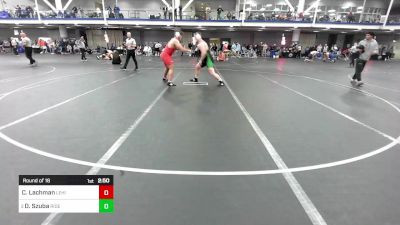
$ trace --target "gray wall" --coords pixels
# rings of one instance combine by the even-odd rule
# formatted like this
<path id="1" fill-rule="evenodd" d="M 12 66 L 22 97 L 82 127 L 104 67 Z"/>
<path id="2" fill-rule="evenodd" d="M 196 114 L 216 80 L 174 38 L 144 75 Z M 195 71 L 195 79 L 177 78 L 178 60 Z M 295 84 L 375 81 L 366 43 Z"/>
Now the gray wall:
<path id="1" fill-rule="evenodd" d="M 290 44 L 292 36 L 291 32 L 277 31 L 270 31 L 266 30 L 261 32 L 257 31 L 236 31 L 232 32 L 226 31 L 205 31 L 201 32 L 204 38 L 229 38 L 235 42 L 239 42 L 243 44 L 250 44 L 262 42 L 279 45 L 281 42 L 283 32 L 285 35 L 287 44 Z M 146 30 L 130 29 L 130 31 L 137 42 L 143 44 L 157 41 L 162 42 L 167 42 L 173 35 L 173 31 L 168 30 Z M 53 29 L 22 29 L 31 39 L 35 39 L 39 37 L 50 37 L 54 39 L 59 39 L 59 31 L 57 27 Z M 327 43 L 330 32 L 323 32 L 319 33 L 303 33 L 301 34 L 308 34 L 300 36 L 311 40 L 313 41 L 304 41 L 304 43 L 310 43 L 314 42 L 315 45 Z M 400 42 L 400 36 L 393 33 L 377 33 L 377 39 L 378 43 L 390 46 L 394 45 L 393 40 Z M 0 39 L 4 40 L 15 36 L 13 32 L 14 28 L 6 29 L 2 28 L 0 31 Z M 76 29 L 68 29 L 68 36 L 78 38 L 80 32 Z M 340 48 L 343 44 L 344 40 L 346 34 L 338 34 L 337 43 Z M 364 33 L 359 33 L 355 34 L 354 41 L 358 41 L 364 38 Z M 94 33 L 98 34 L 99 38 L 103 40 L 104 31 L 98 30 Z M 186 36 L 190 37 L 192 32 L 185 32 Z M 187 44 L 189 40 L 182 41 Z M 117 37 L 122 37 L 122 35 Z"/>
<path id="2" fill-rule="evenodd" d="M 24 32 L 28 34 L 28 36 L 32 39 L 36 39 L 39 37 L 50 37 L 53 39 L 59 39 L 60 37 L 58 28 L 56 29 L 32 29 L 18 28 L 19 31 L 23 30 Z M 14 28 L 8 29 L 2 29 L 4 28 L 0 29 L 0 39 L 3 40 L 7 39 L 11 37 L 16 37 L 18 36 L 14 35 Z"/>

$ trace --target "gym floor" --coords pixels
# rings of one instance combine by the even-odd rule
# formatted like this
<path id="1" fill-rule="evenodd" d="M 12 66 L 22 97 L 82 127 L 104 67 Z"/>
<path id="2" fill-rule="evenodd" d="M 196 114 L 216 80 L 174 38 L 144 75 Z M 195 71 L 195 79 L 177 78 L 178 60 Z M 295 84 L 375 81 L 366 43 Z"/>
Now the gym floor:
<path id="1" fill-rule="evenodd" d="M 348 76 L 355 71 L 344 62 L 330 63 L 315 62 L 309 63 L 293 59 L 233 59 L 215 64 L 228 86 L 222 87 L 203 70 L 199 80 L 209 83 L 201 86 L 182 85 L 193 76 L 194 58 L 175 56 L 177 87 L 168 88 L 161 80 L 163 65 L 157 57 L 138 57 L 140 70 L 135 73 L 132 60 L 128 67 L 132 70 L 122 71 L 108 61 L 98 61 L 91 55 L 88 62 L 81 62 L 78 56 L 33 55 L 39 62 L 39 67 L 30 67 L 25 56 L 2 55 L 0 62 L 0 147 L 1 159 L 0 168 L 2 200 L 0 204 L 0 224 L 9 225 L 131 224 L 152 225 L 400 225 L 400 144 L 400 81 L 398 61 L 383 62 L 371 61 L 365 69 L 363 87 L 352 88 Z M 19 174 L 114 174 L 115 212 L 111 214 L 18 214 L 18 178 Z M 86 163 L 97 163 L 92 168 Z"/>

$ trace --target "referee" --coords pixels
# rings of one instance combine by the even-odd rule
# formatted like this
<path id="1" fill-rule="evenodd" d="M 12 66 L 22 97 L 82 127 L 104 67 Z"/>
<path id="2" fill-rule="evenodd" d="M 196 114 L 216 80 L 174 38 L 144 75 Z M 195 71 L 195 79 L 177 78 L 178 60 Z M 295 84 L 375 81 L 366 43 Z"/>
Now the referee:
<path id="1" fill-rule="evenodd" d="M 20 33 L 22 43 L 25 49 L 26 58 L 28 58 L 30 62 L 30 65 L 35 66 L 37 65 L 36 61 L 32 58 L 32 41 L 27 37 L 25 33 Z"/>
<path id="2" fill-rule="evenodd" d="M 127 33 L 127 38 L 125 44 L 127 50 L 127 54 L 125 63 L 123 67 L 121 67 L 122 70 L 126 70 L 128 63 L 131 57 L 132 57 L 133 60 L 135 64 L 135 70 L 138 70 L 138 66 L 137 61 L 135 55 L 136 43 L 135 39 L 130 36 L 132 36 L 130 32 Z"/>

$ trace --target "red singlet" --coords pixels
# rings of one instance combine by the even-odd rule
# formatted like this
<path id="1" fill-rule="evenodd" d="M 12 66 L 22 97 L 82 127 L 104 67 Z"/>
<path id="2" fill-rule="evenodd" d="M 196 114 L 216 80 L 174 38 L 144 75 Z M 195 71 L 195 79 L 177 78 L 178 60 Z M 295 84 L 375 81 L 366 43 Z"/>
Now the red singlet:
<path id="1" fill-rule="evenodd" d="M 176 49 L 175 48 L 171 48 L 167 46 L 166 46 L 160 56 L 160 57 L 166 66 L 169 66 L 174 64 L 174 62 L 172 58 L 172 56 Z"/>

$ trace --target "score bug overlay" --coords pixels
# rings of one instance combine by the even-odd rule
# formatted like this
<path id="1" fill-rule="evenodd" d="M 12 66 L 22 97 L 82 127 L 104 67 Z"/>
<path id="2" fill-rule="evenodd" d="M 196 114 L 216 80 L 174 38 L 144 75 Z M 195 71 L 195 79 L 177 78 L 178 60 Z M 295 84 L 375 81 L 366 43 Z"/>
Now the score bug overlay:
<path id="1" fill-rule="evenodd" d="M 114 213 L 114 192 L 113 175 L 19 175 L 19 212 L 22 213 Z"/>

